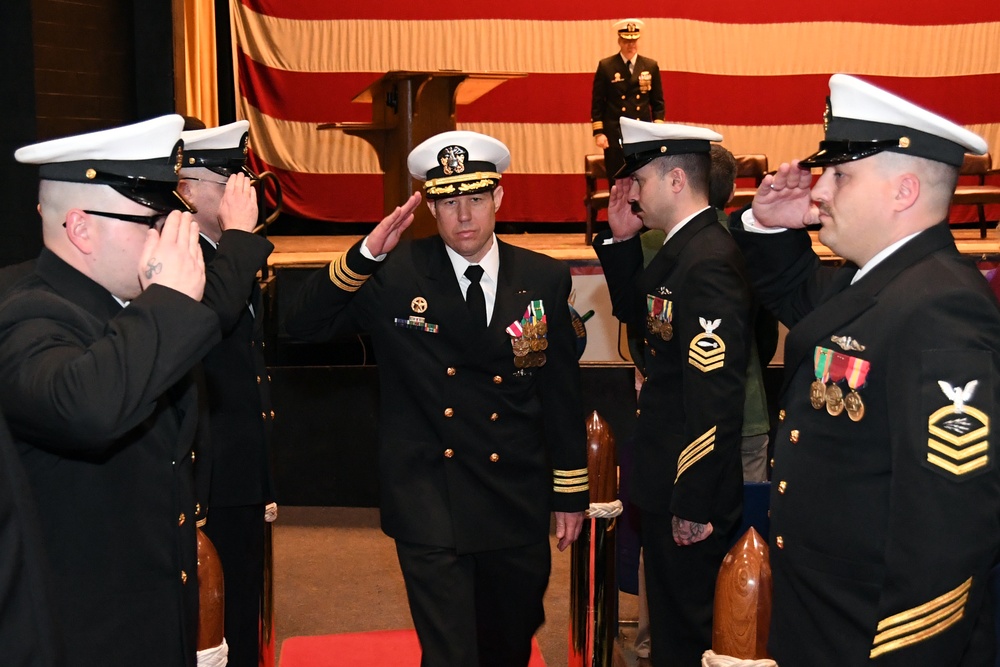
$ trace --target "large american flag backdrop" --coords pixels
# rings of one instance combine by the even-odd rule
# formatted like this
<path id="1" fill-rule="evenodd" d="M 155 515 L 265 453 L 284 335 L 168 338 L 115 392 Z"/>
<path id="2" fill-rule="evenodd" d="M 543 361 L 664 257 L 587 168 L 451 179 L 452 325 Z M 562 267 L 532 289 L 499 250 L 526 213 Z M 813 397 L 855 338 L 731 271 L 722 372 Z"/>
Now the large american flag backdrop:
<path id="1" fill-rule="evenodd" d="M 507 193 L 498 219 L 513 222 L 583 221 L 584 155 L 595 152 L 589 116 L 592 81 L 598 60 L 618 51 L 611 22 L 622 17 L 605 2 L 586 0 L 419 3 L 334 0 L 230 0 L 239 86 L 238 114 L 251 122 L 252 161 L 259 168 L 274 171 L 282 181 L 286 211 L 301 217 L 331 221 L 376 221 L 382 217 L 381 174 L 375 152 L 366 142 L 337 130 L 317 130 L 318 123 L 371 120 L 371 105 L 350 100 L 387 71 L 452 69 L 529 73 L 505 83 L 457 111 L 458 127 L 497 136 L 512 149 L 512 165 L 503 180 Z M 704 2 L 631 2 L 627 11 L 647 22 L 638 51 L 658 61 L 663 79 L 667 121 L 709 126 L 724 135 L 724 144 L 735 153 L 766 153 L 772 166 L 813 152 L 822 135 L 821 120 L 831 72 L 854 73 L 961 123 L 988 139 L 996 165 L 1000 154 L 1000 3 L 981 0 L 761 3 L 736 0 Z M 955 210 L 952 220 L 972 220 L 975 210 Z"/>

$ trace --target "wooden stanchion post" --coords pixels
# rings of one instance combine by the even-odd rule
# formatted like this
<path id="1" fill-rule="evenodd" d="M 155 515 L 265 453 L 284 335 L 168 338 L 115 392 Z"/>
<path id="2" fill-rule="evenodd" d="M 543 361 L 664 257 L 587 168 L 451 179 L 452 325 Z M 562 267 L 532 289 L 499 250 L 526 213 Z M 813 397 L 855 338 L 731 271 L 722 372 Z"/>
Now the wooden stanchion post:
<path id="1" fill-rule="evenodd" d="M 718 575 L 714 603 L 713 633 L 712 644 L 715 653 L 742 659 L 759 659 L 768 657 L 766 648 L 771 611 L 771 574 L 767 544 L 752 526 L 726 555 Z"/>
<path id="2" fill-rule="evenodd" d="M 610 426 L 595 410 L 587 420 L 588 466 L 591 508 L 578 540 L 571 546 L 569 667 L 611 667 L 614 643 L 617 634 L 618 596 L 616 577 L 616 517 L 622 511 L 618 497 L 618 483 L 615 441 Z"/>
<path id="3" fill-rule="evenodd" d="M 198 581 L 199 595 L 199 624 L 197 642 L 197 650 L 201 651 L 214 648 L 222 644 L 224 637 L 224 583 L 222 566 L 217 552 L 213 544 L 200 528 L 196 528 L 197 540 Z"/>

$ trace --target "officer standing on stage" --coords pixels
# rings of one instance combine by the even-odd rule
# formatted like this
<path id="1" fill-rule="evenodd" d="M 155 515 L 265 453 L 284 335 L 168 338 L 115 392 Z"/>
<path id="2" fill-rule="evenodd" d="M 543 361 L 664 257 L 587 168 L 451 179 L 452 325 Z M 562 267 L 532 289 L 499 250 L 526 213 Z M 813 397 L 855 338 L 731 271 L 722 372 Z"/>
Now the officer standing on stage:
<path id="1" fill-rule="evenodd" d="M 274 514 L 269 444 L 273 420 L 267 371 L 263 355 L 263 310 L 256 270 L 263 265 L 274 246 L 266 239 L 253 233 L 258 221 L 254 175 L 246 167 L 249 122 L 243 120 L 220 127 L 183 132 L 184 160 L 177 191 L 195 206 L 208 278 L 203 303 L 226 301 L 220 290 L 237 292 L 222 320 L 223 340 L 203 359 L 210 420 L 210 444 L 206 463 L 210 466 L 209 509 L 204 530 L 216 548 L 223 569 L 225 589 L 225 636 L 228 647 L 228 664 L 232 667 L 258 667 L 260 643 L 261 618 L 265 571 L 265 507 L 270 504 Z M 212 280 L 236 263 L 244 265 L 238 280 Z"/>
<path id="2" fill-rule="evenodd" d="M 506 146 L 492 137 L 462 130 L 433 136 L 411 151 L 407 164 L 413 177 L 421 180 L 440 235 L 412 241 L 399 241 L 421 199 L 417 193 L 380 223 L 372 233 L 307 281 L 285 320 L 287 333 L 314 341 L 367 330 L 377 352 L 381 392 L 379 456 L 382 528 L 395 541 L 414 623 L 422 646 L 424 667 L 526 666 L 529 661 L 532 635 L 545 619 L 542 601 L 550 571 L 549 523 L 554 511 L 560 551 L 577 539 L 589 501 L 585 436 L 575 338 L 567 301 L 572 287 L 568 267 L 559 261 L 499 241 L 494 234 L 495 216 L 505 193 L 499 181 L 511 158 Z"/>
<path id="3" fill-rule="evenodd" d="M 189 370 L 220 340 L 219 315 L 201 302 L 206 277 L 196 225 L 175 190 L 180 162 L 182 117 L 172 115 L 120 128 L 48 141 L 17 150 L 18 162 L 39 165 L 39 200 L 44 246 L 32 274 L 16 282 L 0 303 L 0 398 L 37 504 L 43 541 L 53 570 L 53 613 L 64 642 L 65 665 L 87 667 L 100 664 L 193 667 L 198 619 L 198 596 L 195 527 L 199 512 L 194 490 L 193 445 L 198 418 L 196 389 Z"/>
<path id="4" fill-rule="evenodd" d="M 824 139 L 816 153 L 765 178 L 751 208 L 731 218 L 761 300 L 790 328 L 784 348 L 785 377 L 773 464 L 770 535 L 773 600 L 769 650 L 782 667 L 866 665 L 992 665 L 995 639 L 988 581 L 1000 553 L 1000 475 L 994 431 L 1000 403 L 1000 310 L 988 285 L 972 260 L 959 254 L 948 224 L 949 206 L 965 152 L 985 153 L 987 142 L 961 126 L 852 76 L 831 76 Z M 821 267 L 804 226 L 819 223 L 819 240 L 847 261 L 842 267 Z M 824 170 L 814 187 L 809 168 Z"/>
<path id="5" fill-rule="evenodd" d="M 606 168 L 610 183 L 614 185 L 614 176 L 624 163 L 621 142 L 620 118 L 662 122 L 666 114 L 660 72 L 656 61 L 638 54 L 637 48 L 644 22 L 637 19 L 624 19 L 613 24 L 618 37 L 619 53 L 601 60 L 598 65 L 593 84 L 591 118 L 596 146 L 604 151 Z"/>
<path id="6" fill-rule="evenodd" d="M 743 485 L 740 449 L 749 342 L 750 295 L 741 253 L 709 203 L 710 145 L 723 137 L 709 129 L 676 124 L 659 124 L 622 119 L 625 161 L 609 200 L 609 230 L 599 234 L 593 243 L 606 277 L 616 318 L 644 332 L 645 381 L 640 392 L 631 498 L 641 511 L 641 538 L 654 665 L 696 665 L 711 646 L 715 581 L 723 558 L 741 518 Z M 644 269 L 641 233 L 643 226 L 664 231 L 666 241 Z"/>

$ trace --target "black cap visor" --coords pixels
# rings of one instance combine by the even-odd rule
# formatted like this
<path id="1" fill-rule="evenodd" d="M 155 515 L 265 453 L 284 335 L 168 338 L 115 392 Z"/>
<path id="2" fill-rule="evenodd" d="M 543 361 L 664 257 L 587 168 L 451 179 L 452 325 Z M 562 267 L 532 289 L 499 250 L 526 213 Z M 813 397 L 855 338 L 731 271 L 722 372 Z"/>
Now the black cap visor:
<path id="1" fill-rule="evenodd" d="M 799 167 L 806 169 L 834 165 L 866 158 L 891 148 L 899 147 L 899 139 L 892 139 L 888 140 L 857 141 L 839 140 L 829 140 L 821 141 L 819 151 L 799 161 Z"/>
<path id="2" fill-rule="evenodd" d="M 165 213 L 175 210 L 185 211 L 194 213 L 198 209 L 176 191 L 176 183 L 168 183 L 157 181 L 148 181 L 144 183 L 132 184 L 107 184 L 113 189 L 120 194 L 140 204 L 156 211 Z"/>

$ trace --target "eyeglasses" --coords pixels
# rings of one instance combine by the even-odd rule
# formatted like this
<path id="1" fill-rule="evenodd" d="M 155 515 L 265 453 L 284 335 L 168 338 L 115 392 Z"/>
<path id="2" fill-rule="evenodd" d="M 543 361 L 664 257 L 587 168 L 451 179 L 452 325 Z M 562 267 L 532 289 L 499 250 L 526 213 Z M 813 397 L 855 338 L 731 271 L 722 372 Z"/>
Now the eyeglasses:
<path id="1" fill-rule="evenodd" d="M 90 210 L 84 210 L 84 213 L 136 223 L 143 224 L 152 229 L 158 228 L 167 217 L 169 213 L 156 213 L 148 216 Z"/>
<path id="2" fill-rule="evenodd" d="M 205 182 L 225 186 L 227 185 L 227 181 L 219 181 L 207 179 L 203 179 L 194 177 L 189 177 L 185 176 L 180 178 L 183 180 L 187 180 Z"/>

